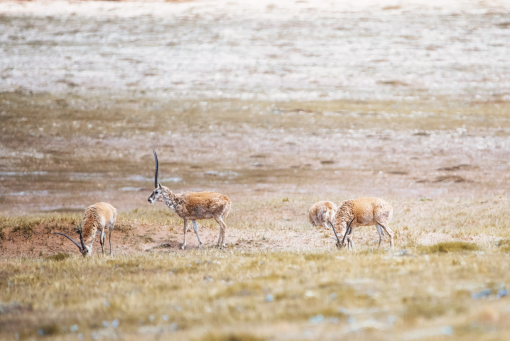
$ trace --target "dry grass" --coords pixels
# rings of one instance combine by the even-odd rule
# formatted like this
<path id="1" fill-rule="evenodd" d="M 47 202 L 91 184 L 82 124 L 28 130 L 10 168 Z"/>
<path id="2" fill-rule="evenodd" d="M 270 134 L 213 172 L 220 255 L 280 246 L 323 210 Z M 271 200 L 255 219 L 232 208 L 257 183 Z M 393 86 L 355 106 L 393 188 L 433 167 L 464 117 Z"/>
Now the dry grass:
<path id="1" fill-rule="evenodd" d="M 23 237 L 27 242 L 31 239 L 34 233 L 34 228 L 41 226 L 45 228 L 46 233 L 50 233 L 53 229 L 57 229 L 67 231 L 81 222 L 81 218 L 76 214 L 64 214 L 54 213 L 52 214 L 43 214 L 26 216 L 10 217 L 0 215 L 0 239 L 5 239 L 5 231 L 9 228 L 11 233 L 19 235 Z"/>
<path id="2" fill-rule="evenodd" d="M 110 257 L 98 254 L 86 259 L 79 255 L 57 254 L 43 258 L 20 257 L 0 260 L 0 301 L 6 313 L 0 315 L 0 336 L 11 337 L 17 333 L 22 340 L 47 335 L 57 340 L 75 339 L 79 333 L 86 338 L 106 339 L 115 336 L 127 340 L 143 337 L 147 339 L 242 340 L 335 339 L 344 334 L 359 340 L 385 339 L 391 335 L 403 340 L 418 330 L 441 337 L 445 331 L 467 340 L 491 339 L 483 330 L 493 328 L 501 338 L 510 335 L 510 330 L 504 322 L 510 315 L 508 298 L 497 298 L 497 292 L 509 282 L 508 239 L 506 205 L 500 198 L 464 201 L 471 209 L 465 212 L 456 200 L 392 200 L 398 213 L 392 226 L 396 233 L 396 253 L 375 248 L 376 230 L 370 227 L 356 231 L 358 253 L 334 249 L 330 230 L 318 231 L 309 227 L 305 216 L 296 215 L 292 220 L 277 219 L 284 212 L 303 212 L 315 198 L 287 196 L 277 199 L 239 201 L 227 222 L 232 227 L 226 232 L 245 238 L 239 247 L 233 237 L 225 251 L 206 246 L 203 250 L 171 251 L 161 248 Z M 120 212 L 120 227 L 113 233 L 140 238 L 151 238 L 159 229 L 181 231 L 182 223 L 163 207 Z M 45 215 L 3 218 L 15 225 L 5 227 L 9 230 L 24 225 L 74 222 L 75 215 L 53 213 Z M 304 250 L 294 236 L 301 235 L 321 239 L 322 232 L 327 235 L 326 243 Z M 447 214 L 453 220 L 441 219 L 449 225 L 439 232 L 422 217 Z M 492 290 L 487 298 L 473 299 L 471 295 L 487 288 Z M 205 221 L 201 231 L 218 233 L 213 223 Z M 463 233 L 464 223 L 475 219 L 479 222 Z M 460 238 L 469 239 L 483 234 L 488 237 L 471 241 L 451 241 Z M 480 315 L 480 306 L 487 311 Z M 39 226 L 36 231 L 47 231 Z"/>
<path id="3" fill-rule="evenodd" d="M 192 340 L 201 341 L 320 340 L 510 339 L 510 301 L 504 290 L 510 281 L 510 213 L 508 209 L 510 133 L 510 104 L 504 84 L 492 77 L 495 63 L 478 63 L 494 48 L 501 52 L 505 48 L 500 29 L 493 30 L 494 23 L 501 26 L 501 13 L 441 15 L 451 26 L 434 25 L 438 17 L 428 15 L 417 21 L 415 13 L 401 14 L 419 28 L 454 28 L 454 44 L 447 38 L 438 46 L 421 45 L 428 39 L 417 40 L 402 36 L 400 16 L 353 17 L 342 12 L 342 26 L 327 10 L 309 22 L 293 18 L 285 22 L 271 20 L 252 21 L 236 34 L 224 35 L 242 17 L 203 12 L 198 7 L 179 18 L 145 15 L 136 20 L 114 15 L 94 25 L 94 16 L 4 16 L 6 66 L 0 76 L 7 85 L 53 83 L 60 93 L 36 93 L 23 88 L 0 95 L 0 339 L 103 340 Z M 309 43 L 318 34 L 339 43 L 339 34 L 359 34 L 346 39 L 373 49 L 350 47 L 345 50 L 368 52 L 349 73 L 363 84 L 368 71 L 377 88 L 353 86 L 354 96 L 368 100 L 329 100 L 327 87 L 349 92 L 349 78 L 298 85 L 326 92 L 316 101 L 281 101 L 228 99 L 196 100 L 211 83 L 207 73 L 185 75 L 185 84 L 163 85 L 174 78 L 166 73 L 180 60 L 171 58 L 170 69 L 152 59 L 145 51 L 148 42 L 164 55 L 176 46 L 188 58 L 202 48 L 233 52 L 265 51 L 263 40 L 251 41 L 252 35 L 270 37 L 271 58 L 260 56 L 256 72 L 248 61 L 250 80 L 271 79 L 276 69 L 284 87 L 308 66 L 328 65 L 324 70 L 329 73 L 330 58 L 314 59 L 314 45 L 292 48 L 284 42 L 296 42 L 295 34 L 275 36 L 297 27 Z M 339 201 L 360 196 L 382 196 L 394 205 L 395 251 L 376 247 L 378 236 L 374 227 L 359 228 L 353 233 L 359 251 L 336 250 L 331 229 L 311 229 L 306 214 L 310 205 L 319 200 Z M 228 195 L 233 203 L 226 234 L 228 246 L 222 251 L 211 246 L 219 231 L 215 221 L 198 222 L 205 245 L 200 250 L 191 230 L 186 251 L 177 250 L 182 237 L 182 221 L 162 205 L 148 206 L 147 199 L 153 185 L 153 147 L 159 151 L 161 182 L 175 190 L 214 190 Z M 69 241 L 49 233 L 56 230 L 72 234 L 88 204 L 107 200 L 120 210 L 114 233 L 114 257 L 100 255 L 96 244 L 92 257 L 83 258 Z M 367 60 L 382 51 L 390 57 L 426 52 L 400 71 L 409 76 L 426 59 L 419 82 L 385 76 L 395 59 Z M 49 72 L 32 63 L 52 58 L 54 44 L 61 59 Z M 463 72 L 444 69 L 445 65 L 458 65 L 454 52 L 470 57 Z M 96 80 L 114 79 L 125 90 L 93 88 Z M 242 76 L 235 64 L 227 69 L 208 68 L 233 80 Z M 186 89 L 196 94 L 193 100 L 169 99 Z M 471 49 L 479 41 L 492 41 L 485 49 Z M 458 28 L 467 22 L 469 35 L 459 36 Z M 445 79 L 451 92 L 437 95 Z M 283 67 L 289 60 L 299 61 L 298 69 Z M 404 100 L 378 101 L 372 98 L 408 98 Z M 378 27 L 390 28 L 381 40 Z M 215 22 L 203 26 L 203 15 Z M 250 87 L 233 91 L 250 94 Z M 413 46 L 402 44 L 402 39 L 414 41 Z M 192 57 L 186 64 L 201 66 Z M 22 62 L 27 76 L 19 74 Z M 281 6 L 267 6 L 268 13 Z M 371 27 L 371 23 L 392 23 Z"/>
<path id="4" fill-rule="evenodd" d="M 184 253 L 144 254 L 110 257 L 95 256 L 85 260 L 81 256 L 48 258 L 43 260 L 17 259 L 2 261 L 0 302 L 17 302 L 28 309 L 23 315 L 9 314 L 0 315 L 2 335 L 11 337 L 17 332 L 23 340 L 41 333 L 62 339 L 75 338 L 78 333 L 91 337 L 114 335 L 129 340 L 141 335 L 152 340 L 162 333 L 168 339 L 233 340 L 286 339 L 304 339 L 308 330 L 313 331 L 314 338 L 335 339 L 341 334 L 358 329 L 357 339 L 384 338 L 390 334 L 401 335 L 416 328 L 432 328 L 437 325 L 449 325 L 456 331 L 473 324 L 496 328 L 500 336 L 509 335 L 510 331 L 503 321 L 508 317 L 506 297 L 499 300 L 474 300 L 469 295 L 488 287 L 500 287 L 510 280 L 508 255 L 489 251 L 482 255 L 467 251 L 463 254 L 430 254 L 426 256 L 401 256 L 385 252 L 370 255 L 339 251 L 309 253 L 293 252 L 267 252 L 221 251 L 211 249 Z M 479 321 L 476 315 L 480 305 L 496 312 L 497 319 L 488 323 Z M 467 339 L 484 338 L 484 333 L 476 333 Z M 114 320 L 118 320 L 118 328 L 111 327 Z"/>
<path id="5" fill-rule="evenodd" d="M 165 102 L 149 98 L 138 98 L 136 102 L 123 99 L 61 97 L 45 94 L 2 93 L 0 99 L 2 117 L 0 183 L 4 195 L 0 197 L 0 250 L 4 256 L 0 261 L 0 338 L 33 339 L 46 336 L 56 340 L 76 339 L 80 333 L 86 339 L 264 340 L 335 340 L 342 337 L 358 340 L 436 338 L 449 338 L 449 333 L 466 340 L 484 340 L 495 336 L 508 339 L 509 300 L 496 294 L 509 281 L 510 221 L 506 192 L 505 143 L 510 131 L 508 103 L 411 103 L 336 101 L 280 102 L 222 100 Z M 175 251 L 182 237 L 182 221 L 163 206 L 143 206 L 152 187 L 153 161 L 150 149 L 159 149 L 162 176 L 174 190 L 214 190 L 224 192 L 233 199 L 232 211 L 227 220 L 227 249 L 220 251 L 210 247 L 210 240 L 202 250 L 193 249 L 193 232 L 189 251 Z M 311 204 L 324 198 L 336 202 L 361 195 L 381 195 L 394 205 L 395 253 L 377 247 L 377 233 L 372 226 L 355 231 L 358 253 L 335 250 L 331 230 L 311 230 L 305 216 Z M 48 248 L 48 235 L 52 230 L 69 231 L 81 221 L 85 207 L 99 200 L 112 202 L 120 211 L 114 233 L 117 252 L 113 258 L 96 255 L 88 259 L 63 252 L 75 252 L 66 240 L 54 239 Z M 217 237 L 218 229 L 214 221 L 202 221 L 199 226 L 206 236 Z M 490 287 L 490 297 L 476 300 L 470 295 Z"/>

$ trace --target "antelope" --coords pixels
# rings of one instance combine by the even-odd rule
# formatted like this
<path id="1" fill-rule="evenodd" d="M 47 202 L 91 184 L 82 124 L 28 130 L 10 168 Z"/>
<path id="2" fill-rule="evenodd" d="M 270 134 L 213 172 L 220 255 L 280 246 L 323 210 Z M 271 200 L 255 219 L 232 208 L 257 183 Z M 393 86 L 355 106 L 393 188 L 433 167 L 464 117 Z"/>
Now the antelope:
<path id="1" fill-rule="evenodd" d="M 368 226 L 375 225 L 379 234 L 379 247 L 380 247 L 384 237 L 383 229 L 387 233 L 390 238 L 390 246 L 393 250 L 393 231 L 388 227 L 393 214 L 393 209 L 391 205 L 382 199 L 371 197 L 366 198 L 362 198 L 347 200 L 341 203 L 335 215 L 335 224 L 328 220 L 333 230 L 337 240 L 336 247 L 344 247 L 347 236 L 347 247 L 355 249 L 351 236 L 353 228 L 361 226 Z M 341 242 L 334 227 L 336 227 L 341 231 L 346 230 L 342 241 Z"/>
<path id="2" fill-rule="evenodd" d="M 327 221 L 334 219 L 337 207 L 333 202 L 327 201 L 319 201 L 310 207 L 309 212 L 309 220 L 312 226 L 317 226 L 321 225 L 327 229 Z"/>
<path id="3" fill-rule="evenodd" d="M 103 202 L 99 202 L 87 208 L 84 216 L 82 226 L 78 228 L 81 246 L 68 236 L 62 233 L 54 232 L 52 233 L 61 235 L 69 239 L 77 246 L 84 257 L 88 256 L 92 251 L 93 244 L 98 228 L 100 231 L 100 243 L 102 248 L 102 252 L 104 255 L 105 233 L 105 228 L 109 230 L 110 255 L 112 255 L 111 234 L 115 224 L 117 215 L 117 211 L 112 205 Z"/>
<path id="4" fill-rule="evenodd" d="M 172 192 L 169 188 L 161 185 L 158 181 L 158 173 L 159 165 L 156 152 L 153 150 L 156 165 L 155 170 L 155 188 L 147 200 L 152 204 L 158 201 L 162 201 L 180 217 L 184 220 L 184 240 L 180 249 L 184 249 L 186 245 L 186 233 L 188 229 L 188 222 L 191 220 L 199 242 L 199 248 L 203 245 L 198 230 L 196 220 L 201 219 L 215 219 L 220 227 L 220 232 L 217 246 L 221 248 L 225 247 L 225 232 L 227 227 L 223 219 L 228 216 L 231 206 L 231 202 L 228 197 L 219 193 L 209 192 L 186 192 L 177 194 Z"/>

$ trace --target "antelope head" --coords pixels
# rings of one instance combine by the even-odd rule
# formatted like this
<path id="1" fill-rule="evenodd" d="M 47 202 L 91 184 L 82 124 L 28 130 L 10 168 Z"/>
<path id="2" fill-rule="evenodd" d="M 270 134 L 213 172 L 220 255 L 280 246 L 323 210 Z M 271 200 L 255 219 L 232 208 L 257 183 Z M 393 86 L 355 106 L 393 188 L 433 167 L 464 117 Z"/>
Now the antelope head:
<path id="1" fill-rule="evenodd" d="M 336 241 L 336 246 L 337 248 L 341 248 L 346 246 L 345 241 L 345 237 L 344 235 L 344 240 L 340 241 L 339 237 L 338 236 L 333 223 L 328 219 L 328 221 L 331 227 L 332 228 L 336 238 L 337 242 Z M 350 223 L 348 229 L 347 227 L 346 236 L 348 231 L 350 227 Z"/>
<path id="2" fill-rule="evenodd" d="M 89 247 L 84 245 L 84 243 L 82 233 L 82 226 L 79 226 L 76 230 L 78 231 L 80 239 L 80 242 L 81 246 L 68 236 L 62 233 L 57 232 L 53 232 L 54 234 L 58 234 L 63 236 L 67 238 L 73 242 L 79 249 L 79 250 L 84 257 L 88 256 L 89 255 L 91 251 Z"/>
<path id="3" fill-rule="evenodd" d="M 154 149 L 153 152 L 155 159 L 156 164 L 155 173 L 155 188 L 152 193 L 149 197 L 148 200 L 151 204 L 158 201 L 162 201 L 163 199 L 163 189 L 161 185 L 158 181 L 158 169 L 159 167 L 157 155 Z"/>

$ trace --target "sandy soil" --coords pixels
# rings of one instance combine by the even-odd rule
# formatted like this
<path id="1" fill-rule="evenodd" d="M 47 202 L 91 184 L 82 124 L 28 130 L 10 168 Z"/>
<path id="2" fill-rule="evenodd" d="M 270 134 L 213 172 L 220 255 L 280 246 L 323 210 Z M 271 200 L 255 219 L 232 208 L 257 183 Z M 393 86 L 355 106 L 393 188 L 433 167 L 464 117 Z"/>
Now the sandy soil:
<path id="1" fill-rule="evenodd" d="M 183 225 L 175 226 L 153 226 L 138 223 L 132 225 L 129 231 L 114 230 L 112 234 L 112 243 L 114 254 L 130 254 L 136 252 L 148 252 L 165 253 L 171 251 L 187 252 L 189 250 L 216 248 L 220 228 L 213 228 L 199 224 L 199 234 L 204 244 L 200 248 L 193 228 L 187 232 L 187 244 L 184 251 L 180 249 L 183 239 Z M 226 235 L 226 245 L 225 250 L 264 251 L 309 251 L 329 249 L 335 249 L 334 235 L 329 228 L 311 228 L 297 232 L 285 230 L 262 231 L 228 228 Z M 0 243 L 0 257 L 10 258 L 19 257 L 37 258 L 62 253 L 79 254 L 77 248 L 69 241 L 63 237 L 51 234 L 44 228 L 40 226 L 34 229 L 34 235 L 28 240 L 18 234 L 7 231 L 5 240 Z M 485 244 L 492 242 L 501 238 L 488 236 L 472 236 L 460 238 L 453 238 L 450 234 L 429 232 L 421 235 L 417 241 L 420 245 L 431 245 L 437 243 L 457 240 Z M 363 249 L 368 245 L 369 250 L 377 248 L 378 242 L 378 236 L 374 227 L 365 227 L 356 231 L 354 242 Z M 102 252 L 98 236 L 93 245 L 93 254 Z M 79 240 L 78 233 L 63 231 L 76 240 Z M 381 245 L 385 249 L 389 249 L 389 244 L 387 240 Z M 401 248 L 397 246 L 395 251 L 399 252 Z M 109 253 L 109 245 L 104 252 Z M 51 231 L 59 232 L 59 228 Z"/>

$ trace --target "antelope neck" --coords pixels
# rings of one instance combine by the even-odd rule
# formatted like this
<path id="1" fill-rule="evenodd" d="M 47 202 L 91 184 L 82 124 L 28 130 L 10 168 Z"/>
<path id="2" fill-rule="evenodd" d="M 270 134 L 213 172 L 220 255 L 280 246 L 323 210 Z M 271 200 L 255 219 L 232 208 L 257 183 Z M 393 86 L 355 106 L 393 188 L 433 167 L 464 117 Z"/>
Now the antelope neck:
<path id="1" fill-rule="evenodd" d="M 162 196 L 165 203 L 169 208 L 173 208 L 174 204 L 171 200 L 170 197 L 170 196 L 172 193 L 168 188 L 164 187 L 163 186 Z"/>

